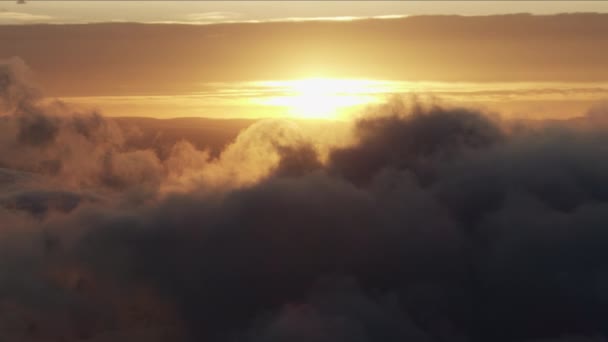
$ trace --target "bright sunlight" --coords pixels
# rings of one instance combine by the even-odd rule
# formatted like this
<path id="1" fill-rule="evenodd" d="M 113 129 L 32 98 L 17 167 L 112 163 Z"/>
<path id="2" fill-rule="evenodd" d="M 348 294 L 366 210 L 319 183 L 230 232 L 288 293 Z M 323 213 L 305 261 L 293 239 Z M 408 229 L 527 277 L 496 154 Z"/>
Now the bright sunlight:
<path id="1" fill-rule="evenodd" d="M 276 89 L 278 95 L 267 98 L 261 101 L 265 105 L 285 107 L 288 115 L 303 118 L 324 118 L 329 119 L 336 118 L 346 109 L 379 101 L 379 95 L 387 91 L 385 82 L 356 79 L 338 79 L 312 78 L 310 79 L 279 81 L 272 81 L 258 82 L 260 86 Z"/>

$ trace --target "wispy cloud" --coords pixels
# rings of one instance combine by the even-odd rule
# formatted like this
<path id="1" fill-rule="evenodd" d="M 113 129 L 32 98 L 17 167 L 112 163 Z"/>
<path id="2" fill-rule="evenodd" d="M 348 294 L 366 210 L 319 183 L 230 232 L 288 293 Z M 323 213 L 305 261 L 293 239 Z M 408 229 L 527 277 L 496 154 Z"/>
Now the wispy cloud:
<path id="1" fill-rule="evenodd" d="M 138 19 L 134 21 L 151 24 L 183 24 L 200 25 L 223 24 L 252 23 L 285 22 L 303 22 L 326 21 L 350 21 L 372 19 L 397 19 L 407 17 L 407 15 L 401 14 L 395 14 L 368 16 L 347 15 L 335 16 L 280 16 L 264 18 L 256 18 L 243 13 L 232 11 L 205 11 L 182 14 L 173 18 Z M 64 17 L 60 18 L 55 16 L 41 13 L 27 13 L 20 10 L 8 8 L 0 9 L 0 24 L 11 24 L 52 23 L 56 24 L 112 22 L 131 22 L 131 19 L 115 17 L 111 19 L 105 18 L 94 19 L 91 17 Z"/>
<path id="2" fill-rule="evenodd" d="M 4 10 L 0 10 L 0 24 L 26 24 L 44 22 L 50 22 L 55 20 L 55 18 L 51 16 L 47 15 L 34 14 L 23 12 L 16 12 Z"/>
<path id="3" fill-rule="evenodd" d="M 246 19 L 243 14 L 232 12 L 207 12 L 203 13 L 193 13 L 188 15 L 182 20 L 158 20 L 147 22 L 153 24 L 187 24 L 200 25 L 223 24 L 256 23 L 270 23 L 293 22 L 337 21 L 343 22 L 348 21 L 379 19 L 398 19 L 408 17 L 408 15 L 395 14 L 393 15 L 367 16 L 321 16 L 299 17 L 284 17 L 260 19 Z"/>
<path id="4" fill-rule="evenodd" d="M 243 21 L 233 20 L 228 22 L 235 23 L 253 23 L 276 22 L 299 22 L 322 21 L 353 21 L 358 20 L 381 19 L 395 19 L 404 18 L 408 16 L 406 15 L 397 14 L 393 15 L 369 16 L 328 16 L 294 17 L 287 17 L 273 18 L 257 20 L 241 20 Z"/>
<path id="5" fill-rule="evenodd" d="M 230 12 L 221 12 L 218 11 L 214 12 L 192 13 L 185 16 L 185 21 L 189 23 L 202 23 L 200 24 L 211 23 L 233 21 L 238 19 L 242 17 L 242 13 Z"/>

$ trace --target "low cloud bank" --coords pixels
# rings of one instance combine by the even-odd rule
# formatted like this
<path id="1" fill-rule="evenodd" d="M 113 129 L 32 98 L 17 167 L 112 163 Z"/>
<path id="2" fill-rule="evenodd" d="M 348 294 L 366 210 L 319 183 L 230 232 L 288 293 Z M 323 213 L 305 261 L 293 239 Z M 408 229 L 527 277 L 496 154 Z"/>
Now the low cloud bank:
<path id="1" fill-rule="evenodd" d="M 216 157 L 186 142 L 143 149 L 128 144 L 131 134 L 100 114 L 75 112 L 61 103 L 48 103 L 28 79 L 26 66 L 16 58 L 0 66 L 0 339 L 30 341 L 457 341 L 604 341 L 607 333 L 604 317 L 608 309 L 608 136 L 601 107 L 575 123 L 512 124 L 476 110 L 394 102 L 376 109 L 353 124 L 353 141 L 325 146 L 287 121 L 263 121 L 250 126 Z"/>

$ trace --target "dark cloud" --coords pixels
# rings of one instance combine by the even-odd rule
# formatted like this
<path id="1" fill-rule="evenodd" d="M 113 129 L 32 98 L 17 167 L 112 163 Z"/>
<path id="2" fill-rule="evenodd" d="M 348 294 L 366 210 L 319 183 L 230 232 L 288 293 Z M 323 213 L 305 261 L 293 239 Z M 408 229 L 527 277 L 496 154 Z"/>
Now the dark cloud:
<path id="1" fill-rule="evenodd" d="M 607 215 L 608 189 L 607 134 L 602 106 L 575 122 L 513 126 L 479 110 L 393 103 L 373 111 L 355 124 L 351 143 L 324 146 L 291 123 L 277 120 L 254 123 L 216 156 L 185 141 L 161 147 L 129 145 L 127 132 L 97 113 L 78 113 L 61 104 L 48 104 L 30 93 L 13 62 L 1 66 L 7 81 L 2 89 L 0 204 L 0 340 L 49 341 L 316 341 L 604 341 L 608 333 L 604 319 L 608 310 Z M 19 138 L 22 117 L 27 119 L 26 140 Z"/>
<path id="2" fill-rule="evenodd" d="M 434 106 L 428 109 L 424 109 L 415 104 L 412 109 L 406 113 L 403 107 L 390 108 L 388 115 L 360 120 L 356 126 L 356 133 L 360 140 L 357 145 L 332 151 L 330 166 L 346 178 L 356 183 L 369 182 L 378 171 L 387 168 L 405 169 L 412 170 L 418 176 L 424 178 L 431 177 L 433 165 L 441 159 L 459 157 L 463 149 L 488 147 L 501 139 L 501 131 L 497 126 L 479 112 L 466 109 L 445 109 Z"/>
<path id="3" fill-rule="evenodd" d="M 74 193 L 57 191 L 41 191 L 39 192 L 24 192 L 16 194 L 0 199 L 0 203 L 5 207 L 14 210 L 20 210 L 25 211 L 35 216 L 40 216 L 45 214 L 50 210 L 56 210 L 62 212 L 68 212 L 76 208 L 83 199 L 80 195 Z"/>
<path id="4" fill-rule="evenodd" d="M 242 336 L 242 340 L 253 341 L 379 341 L 431 341 L 432 338 L 419 329 L 401 308 L 395 296 L 387 295 L 374 298 L 364 294 L 352 278 L 322 278 L 313 287 L 307 298 L 300 302 L 288 303 L 277 313 L 264 318 L 258 318 L 249 335 Z"/>
<path id="5" fill-rule="evenodd" d="M 53 143 L 59 129 L 57 125 L 57 121 L 52 118 L 47 117 L 41 114 L 30 114 L 30 115 L 19 117 L 19 130 L 17 136 L 18 142 L 35 146 L 39 146 Z"/>

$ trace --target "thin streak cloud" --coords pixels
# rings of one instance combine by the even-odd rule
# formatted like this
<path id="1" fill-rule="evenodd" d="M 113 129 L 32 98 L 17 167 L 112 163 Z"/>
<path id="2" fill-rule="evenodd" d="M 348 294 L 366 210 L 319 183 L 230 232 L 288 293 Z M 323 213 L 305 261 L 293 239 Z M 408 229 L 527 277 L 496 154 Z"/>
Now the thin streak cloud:
<path id="1" fill-rule="evenodd" d="M 24 24 L 43 23 L 59 21 L 57 19 L 48 15 L 37 14 L 33 14 L 25 12 L 15 12 L 4 10 L 0 10 L 0 24 Z"/>

